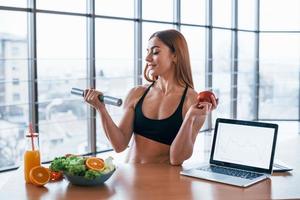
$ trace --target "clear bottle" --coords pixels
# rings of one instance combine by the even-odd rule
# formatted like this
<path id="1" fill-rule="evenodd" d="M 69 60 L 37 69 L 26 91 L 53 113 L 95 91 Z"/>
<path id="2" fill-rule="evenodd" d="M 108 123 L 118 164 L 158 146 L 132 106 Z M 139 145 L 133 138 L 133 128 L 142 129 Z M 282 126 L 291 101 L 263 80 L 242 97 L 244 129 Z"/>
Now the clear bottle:
<path id="1" fill-rule="evenodd" d="M 40 160 L 40 153 L 38 143 L 38 134 L 36 133 L 30 133 L 26 135 L 26 150 L 24 154 L 24 175 L 26 183 L 31 183 L 29 175 L 31 169 L 36 166 L 40 166 L 41 165 Z"/>

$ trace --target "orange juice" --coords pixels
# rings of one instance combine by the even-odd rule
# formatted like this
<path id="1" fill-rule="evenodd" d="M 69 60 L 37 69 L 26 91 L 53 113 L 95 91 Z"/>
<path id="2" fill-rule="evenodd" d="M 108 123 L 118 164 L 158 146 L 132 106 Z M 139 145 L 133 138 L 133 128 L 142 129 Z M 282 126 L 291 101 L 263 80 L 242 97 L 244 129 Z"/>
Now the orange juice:
<path id="1" fill-rule="evenodd" d="M 29 176 L 30 171 L 33 167 L 38 166 L 40 166 L 40 154 L 39 150 L 33 150 L 35 151 L 29 150 L 27 150 L 24 155 L 24 171 L 25 179 L 26 183 L 31 183 Z"/>
<path id="2" fill-rule="evenodd" d="M 27 145 L 26 150 L 24 154 L 24 175 L 26 183 L 31 183 L 29 173 L 30 175 L 30 171 L 33 167 L 40 166 L 40 153 L 38 145 L 38 134 L 33 132 L 33 128 L 31 123 L 29 129 L 30 129 L 29 134 L 26 135 Z"/>

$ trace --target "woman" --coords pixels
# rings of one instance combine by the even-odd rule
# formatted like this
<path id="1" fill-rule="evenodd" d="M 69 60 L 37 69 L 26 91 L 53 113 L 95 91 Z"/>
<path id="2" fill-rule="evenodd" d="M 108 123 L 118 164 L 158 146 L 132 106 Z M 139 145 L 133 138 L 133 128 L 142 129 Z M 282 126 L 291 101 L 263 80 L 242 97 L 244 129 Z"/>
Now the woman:
<path id="1" fill-rule="evenodd" d="M 207 114 L 217 106 L 216 99 L 211 95 L 211 103 L 197 101 L 197 93 L 193 88 L 193 82 L 187 44 L 182 34 L 175 30 L 167 30 L 154 33 L 149 39 L 144 74 L 145 79 L 152 83 L 142 86 L 137 86 L 130 91 L 124 103 L 124 115 L 120 122 L 119 127 L 114 123 L 106 109 L 104 104 L 99 101 L 97 96 L 103 94 L 93 89 L 88 89 L 85 93 L 85 101 L 91 105 L 99 112 L 105 133 L 116 152 L 121 152 L 126 149 L 133 136 L 126 162 L 145 163 L 169 163 L 173 165 L 180 165 L 192 155 L 194 144 L 197 134 L 205 121 Z"/>

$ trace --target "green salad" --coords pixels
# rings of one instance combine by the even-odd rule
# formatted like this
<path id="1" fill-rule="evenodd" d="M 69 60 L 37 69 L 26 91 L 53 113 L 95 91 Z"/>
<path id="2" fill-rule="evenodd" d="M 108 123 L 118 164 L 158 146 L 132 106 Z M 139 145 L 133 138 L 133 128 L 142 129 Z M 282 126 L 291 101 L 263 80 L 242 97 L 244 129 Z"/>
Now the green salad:
<path id="1" fill-rule="evenodd" d="M 116 169 L 112 161 L 113 159 L 112 157 L 108 157 L 108 158 L 104 160 L 99 158 L 94 157 L 92 158 L 97 160 L 97 161 L 101 160 L 103 167 L 100 169 L 95 170 L 88 167 L 89 166 L 86 162 L 88 158 L 89 157 L 78 156 L 74 155 L 70 155 L 68 156 L 56 157 L 51 163 L 49 168 L 53 171 L 59 172 L 63 172 L 73 176 L 82 176 L 86 178 L 87 179 L 92 180 L 104 174 L 106 174 Z"/>

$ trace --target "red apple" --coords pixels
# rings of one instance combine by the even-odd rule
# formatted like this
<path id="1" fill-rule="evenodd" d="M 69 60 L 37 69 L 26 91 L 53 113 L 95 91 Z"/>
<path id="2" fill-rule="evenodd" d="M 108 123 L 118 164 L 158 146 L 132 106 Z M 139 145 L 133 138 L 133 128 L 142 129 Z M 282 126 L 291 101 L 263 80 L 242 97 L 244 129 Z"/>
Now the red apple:
<path id="1" fill-rule="evenodd" d="M 198 102 L 205 102 L 212 103 L 211 100 L 211 95 L 213 95 L 215 99 L 216 99 L 216 98 L 213 92 L 209 91 L 202 91 L 204 92 L 200 92 L 197 97 Z"/>

